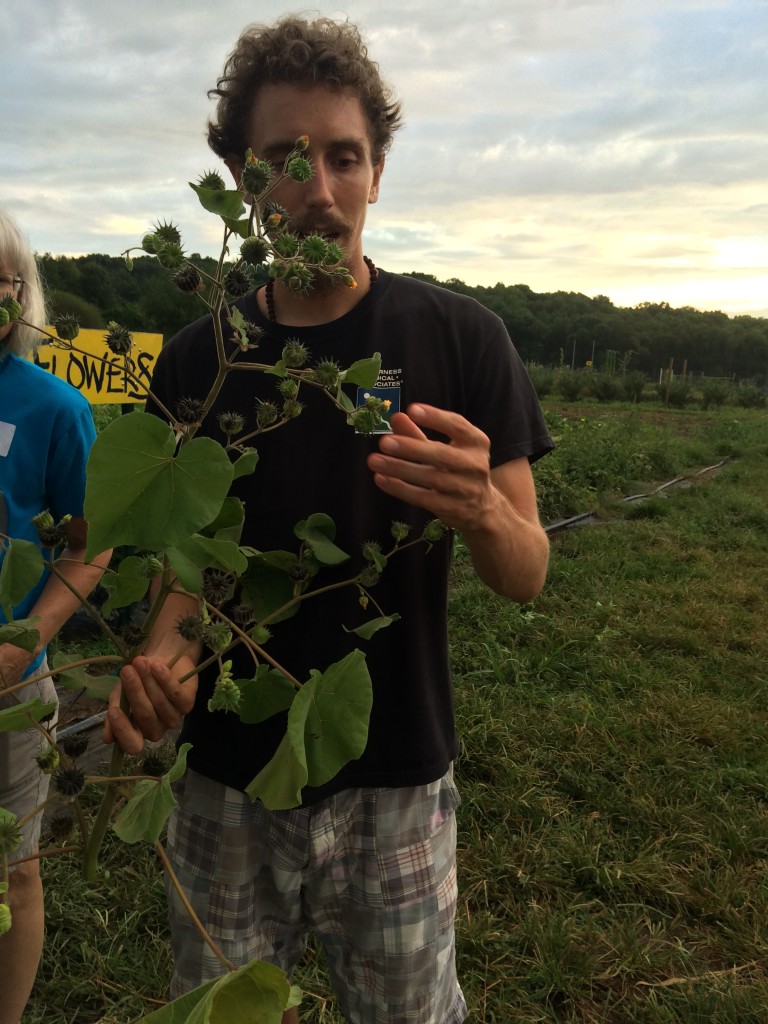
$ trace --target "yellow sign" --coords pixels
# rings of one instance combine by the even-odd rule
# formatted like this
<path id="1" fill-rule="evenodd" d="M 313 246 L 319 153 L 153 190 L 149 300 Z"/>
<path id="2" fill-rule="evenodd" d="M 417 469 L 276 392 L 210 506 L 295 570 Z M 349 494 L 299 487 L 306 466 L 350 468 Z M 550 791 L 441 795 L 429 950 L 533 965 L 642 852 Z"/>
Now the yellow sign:
<path id="1" fill-rule="evenodd" d="M 58 347 L 52 344 L 42 344 L 37 351 L 37 359 L 41 367 L 51 372 L 76 388 L 93 404 L 144 402 L 146 396 L 145 387 L 149 386 L 154 365 L 162 345 L 162 334 L 135 333 L 126 373 L 125 357 L 111 353 L 105 343 L 105 330 L 81 329 L 77 337 L 72 343 L 72 349 Z"/>

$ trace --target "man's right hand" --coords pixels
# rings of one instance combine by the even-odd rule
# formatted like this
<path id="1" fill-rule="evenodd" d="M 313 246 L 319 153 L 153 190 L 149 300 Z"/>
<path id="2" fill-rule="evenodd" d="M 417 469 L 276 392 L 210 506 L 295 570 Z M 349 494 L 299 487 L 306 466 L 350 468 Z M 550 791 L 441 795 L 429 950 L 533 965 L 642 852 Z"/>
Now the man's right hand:
<path id="1" fill-rule="evenodd" d="M 145 740 L 156 741 L 162 739 L 166 732 L 180 727 L 183 717 L 192 709 L 195 699 L 198 681 L 196 673 L 180 684 L 179 679 L 195 669 L 195 661 L 183 654 L 170 670 L 164 659 L 140 655 L 120 670 L 120 682 L 112 691 L 103 730 L 103 743 L 117 743 L 127 754 L 136 755 L 142 751 Z M 131 712 L 127 714 L 120 707 L 121 697 L 124 692 Z"/>

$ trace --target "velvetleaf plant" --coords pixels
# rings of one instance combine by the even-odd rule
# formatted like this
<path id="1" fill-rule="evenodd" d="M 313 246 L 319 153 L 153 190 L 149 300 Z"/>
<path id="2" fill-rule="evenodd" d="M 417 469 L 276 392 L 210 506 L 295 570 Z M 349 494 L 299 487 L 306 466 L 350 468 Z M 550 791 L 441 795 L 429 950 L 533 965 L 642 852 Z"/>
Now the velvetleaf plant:
<path id="1" fill-rule="evenodd" d="M 206 398 L 182 400 L 173 411 L 152 397 L 169 422 L 142 411 L 116 418 L 98 435 L 88 463 L 85 510 L 89 526 L 86 560 L 106 549 L 124 547 L 133 551 L 106 572 L 102 582 L 109 596 L 102 609 L 77 595 L 115 651 L 69 664 L 64 656 L 54 662 L 61 685 L 104 699 L 113 688 L 119 668 L 140 652 L 168 594 L 181 591 L 198 597 L 198 612 L 178 620 L 179 657 L 190 643 L 201 641 L 205 649 L 203 665 L 216 664 L 219 674 L 209 706 L 210 713 L 235 713 L 248 722 L 259 722 L 280 711 L 287 712 L 287 731 L 273 759 L 251 782 L 246 792 L 274 810 L 298 805 L 304 785 L 321 786 L 365 749 L 373 689 L 361 649 L 301 681 L 268 654 L 271 631 L 308 601 L 340 587 L 355 587 L 362 608 L 376 611 L 366 623 L 351 631 L 364 640 L 399 617 L 380 608 L 371 592 L 391 556 L 417 543 L 429 546 L 444 534 L 443 525 L 434 520 L 415 538 L 406 524 L 394 522 L 387 542 L 365 543 L 348 578 L 325 586 L 314 582 L 324 567 L 350 562 L 350 555 L 337 545 L 335 521 L 321 512 L 295 524 L 296 552 L 258 552 L 238 544 L 244 519 L 243 503 L 228 493 L 234 480 L 257 469 L 258 452 L 251 442 L 303 414 L 302 389 L 319 389 L 360 434 L 382 427 L 389 403 L 372 396 L 356 408 L 343 387 L 374 388 L 381 364 L 377 354 L 344 368 L 328 360 L 312 363 L 309 351 L 297 341 L 287 341 L 278 363 L 264 364 L 253 359 L 262 333 L 232 302 L 252 289 L 255 273 L 278 279 L 294 292 L 310 292 L 318 275 L 336 278 L 341 286 L 356 287 L 339 245 L 320 236 L 292 234 L 288 214 L 269 195 L 286 178 L 301 182 L 313 175 L 306 136 L 300 137 L 280 170 L 247 150 L 239 189 L 228 190 L 218 172 L 209 172 L 191 185 L 204 209 L 220 218 L 224 237 L 215 273 L 209 275 L 186 256 L 178 228 L 163 221 L 144 237 L 139 248 L 170 271 L 178 288 L 203 303 L 212 318 L 219 367 Z M 85 878 L 95 877 L 100 846 L 109 824 L 125 842 L 153 842 L 170 872 L 158 839 L 175 802 L 170 786 L 184 773 L 189 745 L 182 746 L 173 765 L 158 774 L 148 757 L 139 776 L 126 773 L 122 751 L 114 747 L 107 776 L 89 776 L 80 766 L 76 736 L 60 746 L 45 725 L 54 708 L 36 698 L 0 712 L 0 732 L 36 726 L 48 743 L 39 765 L 53 776 L 52 799 L 72 805 L 81 838 L 64 849 L 81 853 Z M 284 1011 L 301 998 L 279 971 L 258 962 L 236 971 L 206 934 L 206 940 L 228 969 L 226 975 L 144 1018 L 153 1024 L 192 1019 L 217 1023 L 225 1019 L 224 1001 L 242 999 L 258 1024 L 278 1024 Z M 35 521 L 45 554 L 33 543 L 1 535 L 0 604 L 9 623 L 0 627 L 0 641 L 31 651 L 39 640 L 34 619 L 12 620 L 12 609 L 35 585 L 46 567 L 57 576 L 65 526 L 42 509 Z M 257 371 L 275 378 L 274 400 L 259 402 L 254 429 L 237 413 L 220 413 L 218 423 L 227 443 L 197 434 L 229 373 Z M 0 933 L 12 926 L 7 901 L 7 868 L 21 839 L 16 818 L 0 808 Z M 125 373 L 137 387 L 144 387 L 131 370 L 131 332 L 111 322 L 104 338 L 110 353 L 124 358 Z M 107 620 L 113 611 L 149 600 L 144 622 L 119 633 Z M 51 344 L 75 350 L 79 326 L 72 316 L 56 319 Z M 249 648 L 255 668 L 251 679 L 233 678 L 231 652 L 238 644 Z M 86 785 L 100 785 L 105 791 L 95 818 L 89 822 L 79 799 Z M 24 320 L 20 305 L 8 296 L 0 301 L 0 322 Z M 60 815 L 51 824 L 55 836 L 63 840 L 70 828 Z M 110 674 L 95 676 L 98 666 L 110 666 Z M 123 254 L 130 268 L 134 249 Z"/>

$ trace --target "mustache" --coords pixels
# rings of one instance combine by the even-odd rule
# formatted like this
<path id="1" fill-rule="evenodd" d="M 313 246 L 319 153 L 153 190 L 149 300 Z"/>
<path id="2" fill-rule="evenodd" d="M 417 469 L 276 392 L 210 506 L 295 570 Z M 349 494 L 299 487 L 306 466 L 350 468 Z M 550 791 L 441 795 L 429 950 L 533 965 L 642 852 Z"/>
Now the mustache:
<path id="1" fill-rule="evenodd" d="M 317 235 L 324 236 L 345 234 L 348 228 L 345 223 L 335 218 L 325 219 L 321 221 L 306 216 L 302 218 L 291 218 L 289 222 L 289 231 L 294 234 L 309 235 Z"/>

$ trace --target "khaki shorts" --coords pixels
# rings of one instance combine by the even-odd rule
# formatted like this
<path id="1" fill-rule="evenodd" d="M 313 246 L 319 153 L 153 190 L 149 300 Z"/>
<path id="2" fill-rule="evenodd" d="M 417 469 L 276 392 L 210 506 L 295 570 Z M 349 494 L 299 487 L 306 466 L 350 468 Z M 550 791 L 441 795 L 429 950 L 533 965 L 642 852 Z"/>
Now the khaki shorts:
<path id="1" fill-rule="evenodd" d="M 12 812 L 19 818 L 23 818 L 46 799 L 49 787 L 50 777 L 42 772 L 35 761 L 36 756 L 48 746 L 41 733 L 35 727 L 18 731 L 0 733 L 0 807 Z M 0 710 L 13 706 L 20 701 L 25 701 L 39 697 L 47 703 L 58 700 L 52 678 L 49 676 L 41 680 L 31 682 L 13 695 L 0 696 Z M 9 858 L 15 860 L 30 856 L 38 846 L 41 828 L 42 813 L 23 824 L 23 843 Z M 49 671 L 45 658 L 39 668 L 41 674 Z M 46 723 L 46 728 L 51 729 L 51 725 Z"/>
<path id="2" fill-rule="evenodd" d="M 467 1009 L 455 974 L 454 921 L 456 903 L 455 814 L 458 796 L 450 773 L 437 782 L 412 788 L 347 790 L 310 807 L 272 813 L 240 792 L 189 771 L 176 792 L 180 805 L 169 821 L 168 854 L 189 900 L 221 951 L 237 967 L 256 959 L 273 962 L 289 975 L 305 952 L 308 931 L 315 933 L 322 943 L 341 1012 L 353 1024 L 461 1024 Z M 175 971 L 170 992 L 174 998 L 222 973 L 222 968 L 191 922 L 172 887 L 168 889 Z"/>

